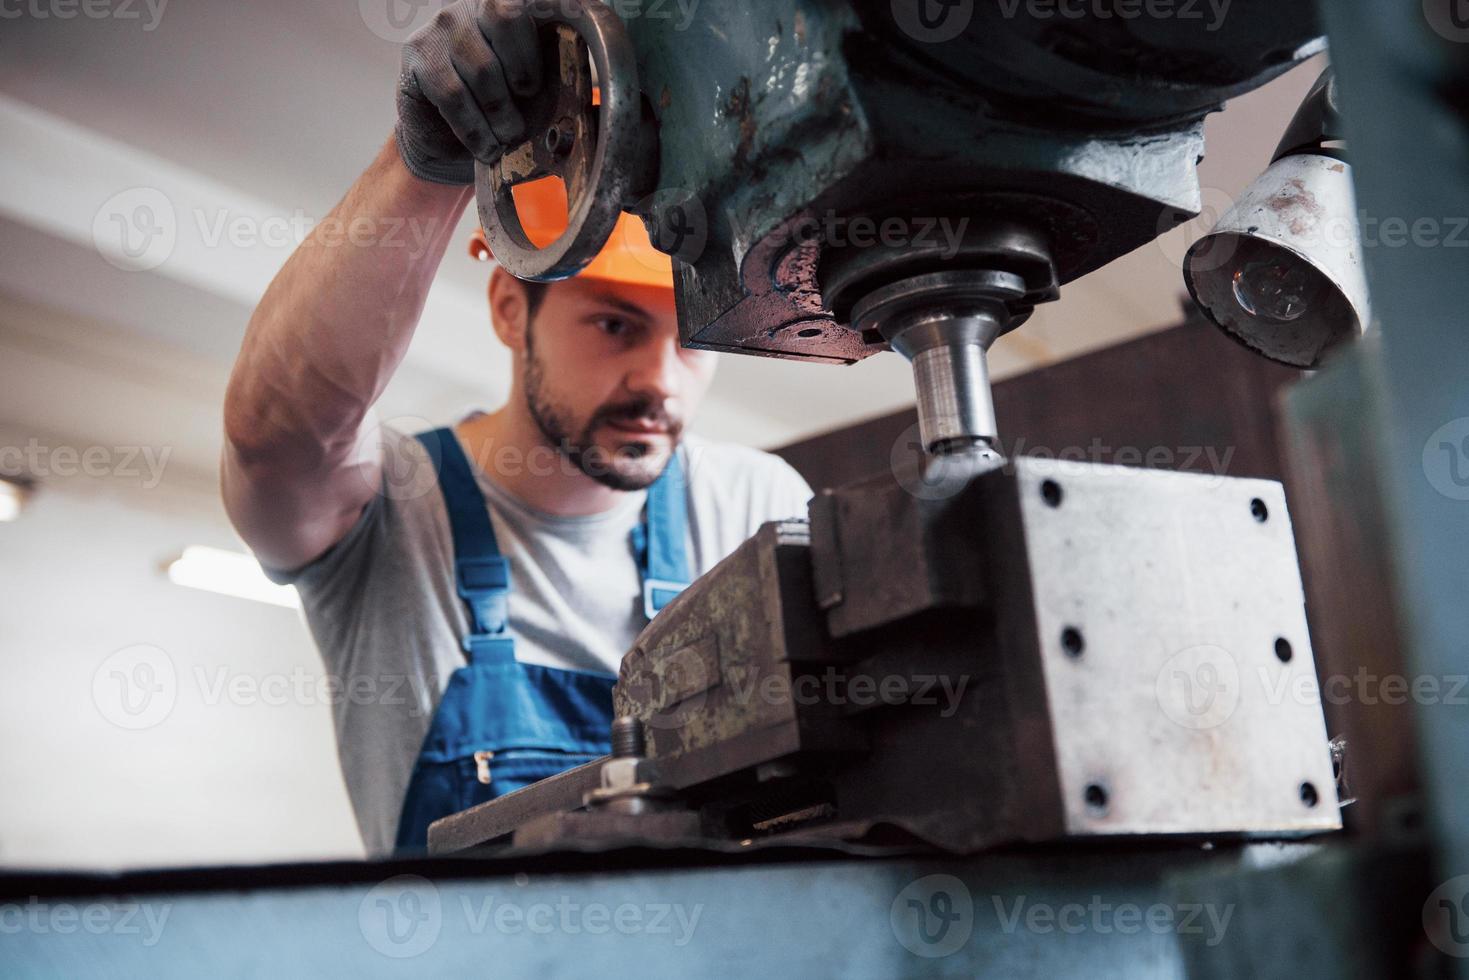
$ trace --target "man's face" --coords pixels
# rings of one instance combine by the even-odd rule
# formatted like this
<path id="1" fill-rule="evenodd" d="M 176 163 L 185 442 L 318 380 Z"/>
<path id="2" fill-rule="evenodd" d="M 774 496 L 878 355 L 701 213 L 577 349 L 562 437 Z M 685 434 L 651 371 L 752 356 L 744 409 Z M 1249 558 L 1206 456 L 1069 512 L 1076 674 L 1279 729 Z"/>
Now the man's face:
<path id="1" fill-rule="evenodd" d="M 674 299 L 671 290 L 573 278 L 548 287 L 527 329 L 522 380 L 530 412 L 546 438 L 586 474 L 619 491 L 642 489 L 657 479 L 712 380 L 716 360 L 713 353 L 680 348 Z"/>

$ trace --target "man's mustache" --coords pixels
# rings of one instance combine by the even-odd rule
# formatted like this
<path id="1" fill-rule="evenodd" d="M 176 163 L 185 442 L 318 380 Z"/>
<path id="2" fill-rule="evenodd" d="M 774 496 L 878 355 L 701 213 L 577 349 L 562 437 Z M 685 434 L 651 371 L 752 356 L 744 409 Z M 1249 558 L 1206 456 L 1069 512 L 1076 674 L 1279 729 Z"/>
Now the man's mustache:
<path id="1" fill-rule="evenodd" d="M 645 400 L 604 406 L 596 410 L 588 429 L 594 429 L 603 423 L 614 422 L 648 423 L 667 430 L 670 434 L 677 435 L 683 427 L 682 419 L 667 411 L 665 407 Z"/>

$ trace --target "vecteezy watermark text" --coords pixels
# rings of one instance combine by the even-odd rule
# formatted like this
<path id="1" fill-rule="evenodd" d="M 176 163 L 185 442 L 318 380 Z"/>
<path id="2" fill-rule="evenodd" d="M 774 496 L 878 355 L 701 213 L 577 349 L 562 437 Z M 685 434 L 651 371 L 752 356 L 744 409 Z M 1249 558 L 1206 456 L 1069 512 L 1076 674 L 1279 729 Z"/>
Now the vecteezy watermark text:
<path id="1" fill-rule="evenodd" d="M 270 248 L 283 248 L 307 245 L 338 249 L 343 246 L 406 249 L 409 257 L 416 258 L 425 254 L 442 226 L 438 220 L 393 216 L 344 218 L 333 215 L 320 219 L 312 218 L 299 208 L 288 215 L 259 216 L 233 213 L 224 208 L 212 213 L 197 208 L 193 214 L 200 240 L 205 247 L 214 248 L 226 243 L 238 248 L 248 248 L 260 245 Z"/>
<path id="2" fill-rule="evenodd" d="M 1234 911 L 1234 904 L 1217 905 L 1213 903 L 1155 903 L 1144 905 L 1128 902 L 1112 903 L 1095 894 L 1086 902 L 1066 902 L 1062 903 L 1030 902 L 1023 894 L 1008 902 L 1001 895 L 992 895 L 992 901 L 1001 929 L 1009 935 L 1021 930 L 1037 934 L 1059 933 L 1073 935 L 1086 933 L 1134 935 L 1145 931 L 1157 935 L 1201 935 L 1206 946 L 1213 947 L 1222 942 Z"/>
<path id="3" fill-rule="evenodd" d="M 135 732 L 156 727 L 169 717 L 184 691 L 208 708 L 225 705 L 241 708 L 369 705 L 396 708 L 409 717 L 422 717 L 431 712 L 437 696 L 428 677 L 409 674 L 380 673 L 319 674 L 297 666 L 286 672 L 249 673 L 236 671 L 227 666 L 195 665 L 190 673 L 181 674 L 169 653 L 151 644 L 137 644 L 114 652 L 100 663 L 92 678 L 92 698 L 97 711 L 115 726 Z"/>
<path id="4" fill-rule="evenodd" d="M 1025 16 L 1039 20 L 1061 19 L 1068 20 L 1192 20 L 1205 21 L 1204 27 L 1207 32 L 1216 32 L 1223 26 L 1233 0 L 997 0 L 1003 18 L 1012 19 L 1023 12 Z"/>
<path id="5" fill-rule="evenodd" d="M 1433 31 L 1446 40 L 1456 43 L 1469 43 L 1469 0 L 1422 0 L 1422 10 L 1426 21 Z"/>
<path id="6" fill-rule="evenodd" d="M 301 247 L 394 249 L 415 260 L 429 253 L 443 230 L 442 220 L 409 216 L 311 216 L 299 207 L 288 213 L 260 213 L 221 207 L 179 207 L 157 187 L 133 187 L 112 195 L 98 208 L 93 221 L 93 240 L 98 253 L 111 264 L 125 271 L 148 271 L 159 267 L 172 257 L 182 239 L 187 249 L 267 249 L 285 251 Z"/>
<path id="7" fill-rule="evenodd" d="M 0 0 L 0 20 L 28 19 L 69 21 L 79 18 L 89 20 L 141 21 L 143 32 L 151 32 L 158 27 L 169 0 Z"/>
<path id="8" fill-rule="evenodd" d="M 940 717 L 950 717 L 956 710 L 970 680 L 968 675 L 908 674 L 873 675 L 862 673 L 848 673 L 829 666 L 821 674 L 799 674 L 793 677 L 773 671 L 762 676 L 756 670 L 742 676 L 731 676 L 728 681 L 737 701 L 742 704 L 761 703 L 768 704 L 793 703 L 800 705 L 823 704 L 859 708 L 899 704 L 939 707 Z"/>
<path id="9" fill-rule="evenodd" d="M 135 480 L 145 489 L 155 489 L 161 482 L 173 447 L 131 446 L 100 446 L 50 445 L 33 436 L 23 445 L 0 445 L 0 474 L 21 474 L 36 479 L 83 477 Z"/>
<path id="10" fill-rule="evenodd" d="M 1139 467 L 1209 476 L 1208 486 L 1217 486 L 1228 474 L 1237 448 L 1233 446 L 1148 446 L 1114 445 L 1095 437 L 1086 445 L 1049 446 L 1032 444 L 1022 437 L 1009 442 L 1000 441 L 994 448 L 1002 469 L 1013 474 L 1018 459 L 1049 460 L 1048 473 L 1055 476 L 1110 475 L 1126 478 Z M 925 451 L 919 425 L 915 423 L 900 433 L 890 449 L 890 466 L 900 485 L 912 495 L 925 500 L 947 499 L 965 489 L 973 473 L 964 457 L 931 456 Z M 1097 463 L 1127 468 L 1123 470 L 1096 469 Z"/>
<path id="11" fill-rule="evenodd" d="M 1197 445 L 1181 446 L 1150 446 L 1110 445 L 1095 436 L 1087 446 L 1074 445 L 1057 448 L 1030 444 L 1021 436 L 1011 443 L 1006 454 L 1008 458 L 1054 459 L 1058 464 L 1109 464 L 1119 466 L 1194 472 L 1220 477 L 1226 476 L 1235 453 L 1235 448 Z M 1057 475 L 1066 475 L 1064 469 L 1057 467 Z"/>
<path id="12" fill-rule="evenodd" d="M 440 10 L 451 4 L 454 0 L 358 0 L 359 13 L 364 23 L 373 34 L 392 43 L 402 43 L 427 25 Z M 625 22 L 641 19 L 666 22 L 666 29 L 681 33 L 690 27 L 701 0 L 603 0 Z M 562 20 L 571 20 L 578 12 L 571 0 L 499 0 L 498 11 L 502 17 L 517 17 L 532 11 L 542 15 L 560 15 Z"/>
<path id="13" fill-rule="evenodd" d="M 756 230 L 752 227 L 742 229 L 734 214 L 729 217 L 737 238 L 760 239 L 777 247 L 815 243 L 827 248 L 909 248 L 934 250 L 940 258 L 947 259 L 957 256 L 969 224 L 969 217 L 935 216 L 890 216 L 848 215 L 829 210 L 821 213 L 802 215 L 771 230 L 768 236 L 747 234 Z"/>
<path id="14" fill-rule="evenodd" d="M 611 472 L 620 457 L 619 451 L 583 453 L 579 459 L 574 459 L 568 447 L 542 445 L 525 447 L 487 439 L 469 454 L 476 470 L 500 477 L 506 477 L 596 474 Z M 375 421 L 367 437 L 383 447 L 383 465 L 379 474 L 373 474 L 371 489 L 395 500 L 416 499 L 428 493 L 437 493 L 440 462 L 430 452 L 414 449 L 407 452 L 388 451 L 389 440 L 408 438 L 403 434 L 423 431 L 435 427 L 427 420 L 410 415 Z M 684 480 L 693 480 L 704 463 L 704 446 L 681 440 L 678 447 Z"/>
<path id="15" fill-rule="evenodd" d="M 1469 501 L 1469 417 L 1461 417 L 1452 420 L 1439 427 L 1425 442 L 1422 454 L 1422 469 L 1429 483 L 1438 493 L 1451 500 Z"/>
<path id="16" fill-rule="evenodd" d="M 1275 705 L 1286 703 L 1345 705 L 1349 704 L 1398 706 L 1411 703 L 1420 706 L 1442 705 L 1463 707 L 1469 705 L 1469 675 L 1417 675 L 1410 677 L 1400 674 L 1379 675 L 1359 666 L 1354 674 L 1330 674 L 1319 681 L 1309 673 L 1271 677 L 1269 671 L 1257 667 L 1260 683 L 1268 704 Z"/>
<path id="17" fill-rule="evenodd" d="M 1469 706 L 1469 675 L 1379 674 L 1360 666 L 1351 674 L 1335 673 L 1319 678 L 1306 659 L 1285 637 L 1276 639 L 1273 655 L 1261 653 L 1273 663 L 1244 666 L 1234 653 L 1212 644 L 1195 645 L 1173 655 L 1160 667 L 1155 680 L 1156 702 L 1165 715 L 1179 726 L 1196 730 L 1214 729 L 1228 722 L 1245 699 L 1275 707 L 1287 704 L 1315 706 L 1325 705 L 1404 706 Z"/>
<path id="18" fill-rule="evenodd" d="M 506 935 L 608 935 L 665 937 L 675 947 L 684 948 L 693 938 L 705 905 L 663 902 L 609 904 L 566 895 L 533 897 L 531 893 L 503 895 L 457 895 L 457 902 L 448 902 L 438 885 L 418 875 L 399 875 L 381 882 L 368 891 L 359 904 L 359 928 L 366 942 L 381 955 L 399 959 L 420 955 L 435 945 L 450 909 L 461 916 L 465 930 L 478 937 L 490 932 Z M 518 888 L 529 882 L 526 875 L 515 876 Z"/>
<path id="19" fill-rule="evenodd" d="M 1223 941 L 1234 912 L 1234 904 L 1113 902 L 1096 893 L 1083 901 L 1034 901 L 1027 894 L 1004 895 L 989 895 L 998 928 L 1005 934 L 1027 932 L 1039 935 L 1119 934 L 1134 935 L 1146 932 L 1158 935 L 1201 936 L 1206 946 L 1215 947 Z M 895 937 L 908 951 L 925 958 L 941 958 L 955 953 L 968 943 L 985 903 L 976 902 L 966 882 L 952 874 L 934 874 L 912 881 L 897 894 L 890 908 L 890 923 Z"/>
<path id="20" fill-rule="evenodd" d="M 77 903 L 44 901 L 35 895 L 23 902 L 0 903 L 0 935 L 33 934 L 71 934 L 83 932 L 95 935 L 138 936 L 143 947 L 153 947 L 160 939 L 172 909 L 170 903 L 108 902 Z"/>
<path id="21" fill-rule="evenodd" d="M 658 666 L 657 694 L 648 691 L 648 697 L 662 705 L 645 723 L 654 728 L 678 728 L 701 711 L 711 690 L 720 685 L 728 702 L 741 706 L 794 704 L 804 706 L 827 705 L 857 710 L 896 705 L 938 709 L 940 717 L 952 717 L 974 678 L 964 674 L 899 673 L 879 674 L 842 670 L 830 665 L 822 671 L 787 675 L 780 671 L 763 671 L 758 665 L 725 675 L 710 650 L 697 643 L 665 657 Z M 634 690 L 650 679 L 640 676 L 625 681 Z"/>
<path id="22" fill-rule="evenodd" d="M 599 902 L 577 902 L 564 895 L 555 901 L 517 902 L 486 896 L 473 903 L 467 895 L 459 898 L 471 933 L 481 934 L 491 929 L 502 934 L 578 934 L 667 935 L 675 947 L 685 947 L 691 940 L 704 908 L 701 902 L 690 907 L 679 903 L 621 903 L 614 906 Z"/>
<path id="23" fill-rule="evenodd" d="M 228 666 L 218 666 L 209 671 L 197 664 L 192 672 L 204 704 L 212 706 L 224 703 L 241 707 L 295 705 L 299 706 L 376 705 L 403 707 L 410 717 L 424 717 L 432 700 L 425 692 L 425 678 L 403 674 L 314 674 L 299 666 L 286 673 L 251 674 L 232 671 Z"/>

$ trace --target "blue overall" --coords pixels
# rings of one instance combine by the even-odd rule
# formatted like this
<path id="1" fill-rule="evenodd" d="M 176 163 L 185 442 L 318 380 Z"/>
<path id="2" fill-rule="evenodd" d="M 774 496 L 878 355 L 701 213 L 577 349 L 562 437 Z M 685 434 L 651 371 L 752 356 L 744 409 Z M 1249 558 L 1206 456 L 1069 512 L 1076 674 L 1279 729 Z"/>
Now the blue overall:
<path id="1" fill-rule="evenodd" d="M 467 665 L 453 671 L 412 772 L 400 817 L 396 843 L 398 850 L 424 848 L 430 822 L 608 753 L 614 676 L 517 662 L 508 625 L 509 565 L 499 550 L 486 504 L 469 463 L 451 429 L 441 428 L 418 436 L 434 462 L 447 508 L 453 544 L 457 592 L 468 607 L 470 631 L 464 642 Z M 661 476 L 649 488 L 644 520 L 631 534 L 641 576 L 644 613 L 649 619 L 688 584 L 690 575 L 685 551 L 686 503 L 681 467 L 675 452 Z"/>

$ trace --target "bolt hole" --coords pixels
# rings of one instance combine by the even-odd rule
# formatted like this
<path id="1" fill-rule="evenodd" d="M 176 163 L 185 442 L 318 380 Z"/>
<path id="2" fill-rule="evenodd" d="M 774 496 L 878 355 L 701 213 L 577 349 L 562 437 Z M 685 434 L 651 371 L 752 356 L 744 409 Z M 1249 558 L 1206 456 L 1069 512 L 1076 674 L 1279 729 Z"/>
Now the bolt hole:
<path id="1" fill-rule="evenodd" d="M 1098 783 L 1087 784 L 1084 793 L 1084 799 L 1089 808 L 1097 812 L 1105 812 L 1109 798 L 1106 788 Z"/>
<path id="2" fill-rule="evenodd" d="M 1315 807 L 1319 801 L 1319 795 L 1317 790 L 1311 782 L 1303 782 L 1300 786 L 1299 792 L 1301 800 L 1307 807 Z"/>
<path id="3" fill-rule="evenodd" d="M 1251 513 L 1256 521 L 1260 523 L 1265 523 L 1269 517 L 1269 511 L 1264 501 L 1259 498 L 1255 498 L 1251 500 L 1250 509 Z"/>
<path id="4" fill-rule="evenodd" d="M 1287 639 L 1281 637 L 1276 640 L 1274 646 L 1275 653 L 1278 659 L 1283 663 L 1289 663 L 1293 657 L 1293 650 L 1291 645 Z"/>
<path id="5" fill-rule="evenodd" d="M 1079 657 L 1085 648 L 1084 639 L 1080 631 L 1073 627 L 1067 627 L 1062 631 L 1061 638 L 1062 647 L 1068 655 L 1074 658 Z"/>
<path id="6" fill-rule="evenodd" d="M 1045 502 L 1050 506 L 1054 508 L 1060 505 L 1063 495 L 1061 487 L 1055 480 L 1047 479 L 1041 484 L 1041 494 Z"/>
<path id="7" fill-rule="evenodd" d="M 798 330 L 796 336 L 800 338 L 808 339 L 817 337 L 821 335 L 823 331 L 819 328 L 811 327 Z"/>

